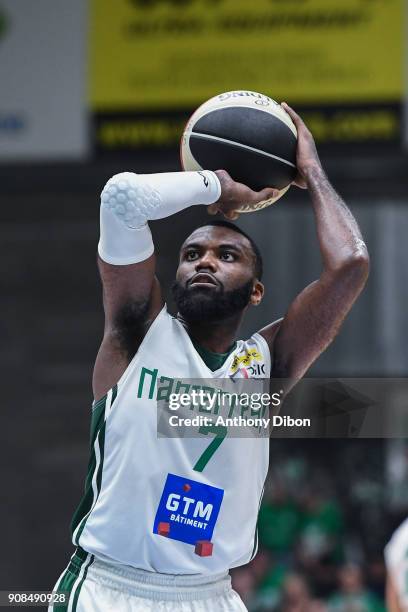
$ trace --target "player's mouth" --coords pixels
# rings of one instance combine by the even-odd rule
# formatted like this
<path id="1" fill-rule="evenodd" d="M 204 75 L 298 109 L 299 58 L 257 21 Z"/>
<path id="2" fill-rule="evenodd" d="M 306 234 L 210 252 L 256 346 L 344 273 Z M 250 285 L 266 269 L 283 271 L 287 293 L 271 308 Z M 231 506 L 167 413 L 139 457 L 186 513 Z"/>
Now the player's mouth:
<path id="1" fill-rule="evenodd" d="M 215 278 L 211 275 L 207 273 L 198 273 L 189 280 L 187 284 L 188 287 L 193 285 L 196 286 L 218 286 L 218 283 Z"/>

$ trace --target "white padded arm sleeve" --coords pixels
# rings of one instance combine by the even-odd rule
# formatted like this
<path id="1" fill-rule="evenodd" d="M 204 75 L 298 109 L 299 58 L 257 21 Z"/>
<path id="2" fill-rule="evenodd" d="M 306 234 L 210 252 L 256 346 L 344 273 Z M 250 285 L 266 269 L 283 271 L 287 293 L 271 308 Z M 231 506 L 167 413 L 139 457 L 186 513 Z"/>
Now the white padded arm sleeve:
<path id="1" fill-rule="evenodd" d="M 102 260 L 114 265 L 126 265 L 143 261 L 153 254 L 154 247 L 150 230 L 147 221 L 164 218 L 176 213 L 192 205 L 201 204 L 208 205 L 220 199 L 221 187 L 217 175 L 209 170 L 199 172 L 180 172 L 140 175 L 130 172 L 124 172 L 113 176 L 106 184 L 101 194 L 99 254 Z"/>

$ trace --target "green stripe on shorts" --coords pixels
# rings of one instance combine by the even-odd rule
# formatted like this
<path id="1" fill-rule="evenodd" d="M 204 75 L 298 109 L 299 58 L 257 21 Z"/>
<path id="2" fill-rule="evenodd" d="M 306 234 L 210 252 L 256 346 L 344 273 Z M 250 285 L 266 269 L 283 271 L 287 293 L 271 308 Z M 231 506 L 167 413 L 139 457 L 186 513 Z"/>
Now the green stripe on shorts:
<path id="1" fill-rule="evenodd" d="M 93 562 L 94 557 L 83 550 L 78 548 L 61 578 L 58 586 L 57 593 L 65 593 L 67 596 L 65 603 L 56 603 L 50 608 L 55 612 L 67 612 L 70 600 L 72 596 L 72 589 L 88 559 L 91 561 L 87 563 L 84 574 L 80 582 L 75 589 L 74 602 L 75 607 L 79 596 L 79 592 L 86 576 L 88 567 Z M 74 606 L 71 610 L 75 610 Z"/>
<path id="2" fill-rule="evenodd" d="M 80 593 L 82 587 L 87 575 L 89 567 L 93 563 L 94 559 L 94 555 L 90 555 L 90 556 L 89 560 L 84 563 L 83 575 L 79 583 L 76 588 L 73 598 L 72 612 L 76 612 L 78 600 Z"/>

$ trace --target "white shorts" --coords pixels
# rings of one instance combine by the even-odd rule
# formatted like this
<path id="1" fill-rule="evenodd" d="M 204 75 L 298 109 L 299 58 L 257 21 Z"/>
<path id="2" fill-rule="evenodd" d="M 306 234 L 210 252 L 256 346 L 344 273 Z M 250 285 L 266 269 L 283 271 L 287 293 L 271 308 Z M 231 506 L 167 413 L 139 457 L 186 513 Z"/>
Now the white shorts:
<path id="1" fill-rule="evenodd" d="M 79 549 L 74 554 L 67 568 L 61 575 L 54 588 L 59 600 L 48 608 L 49 612 L 248 612 L 238 594 L 231 588 L 231 578 L 227 573 L 208 576 L 200 575 L 179 575 L 152 573 L 126 566 L 107 563 Z M 65 601 L 60 601 L 64 595 Z"/>

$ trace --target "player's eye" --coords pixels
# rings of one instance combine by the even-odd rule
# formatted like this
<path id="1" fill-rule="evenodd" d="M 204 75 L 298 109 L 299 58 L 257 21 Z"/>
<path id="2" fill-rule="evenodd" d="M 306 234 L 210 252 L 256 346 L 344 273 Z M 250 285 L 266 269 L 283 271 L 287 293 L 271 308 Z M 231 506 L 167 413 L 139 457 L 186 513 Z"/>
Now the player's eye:
<path id="1" fill-rule="evenodd" d="M 198 258 L 198 251 L 196 250 L 191 249 L 191 250 L 186 251 L 185 255 L 185 259 L 188 261 L 192 261 Z"/>
<path id="2" fill-rule="evenodd" d="M 236 255 L 231 252 L 227 251 L 223 251 L 220 255 L 220 258 L 224 261 L 230 262 L 235 261 L 236 257 L 234 256 Z"/>

